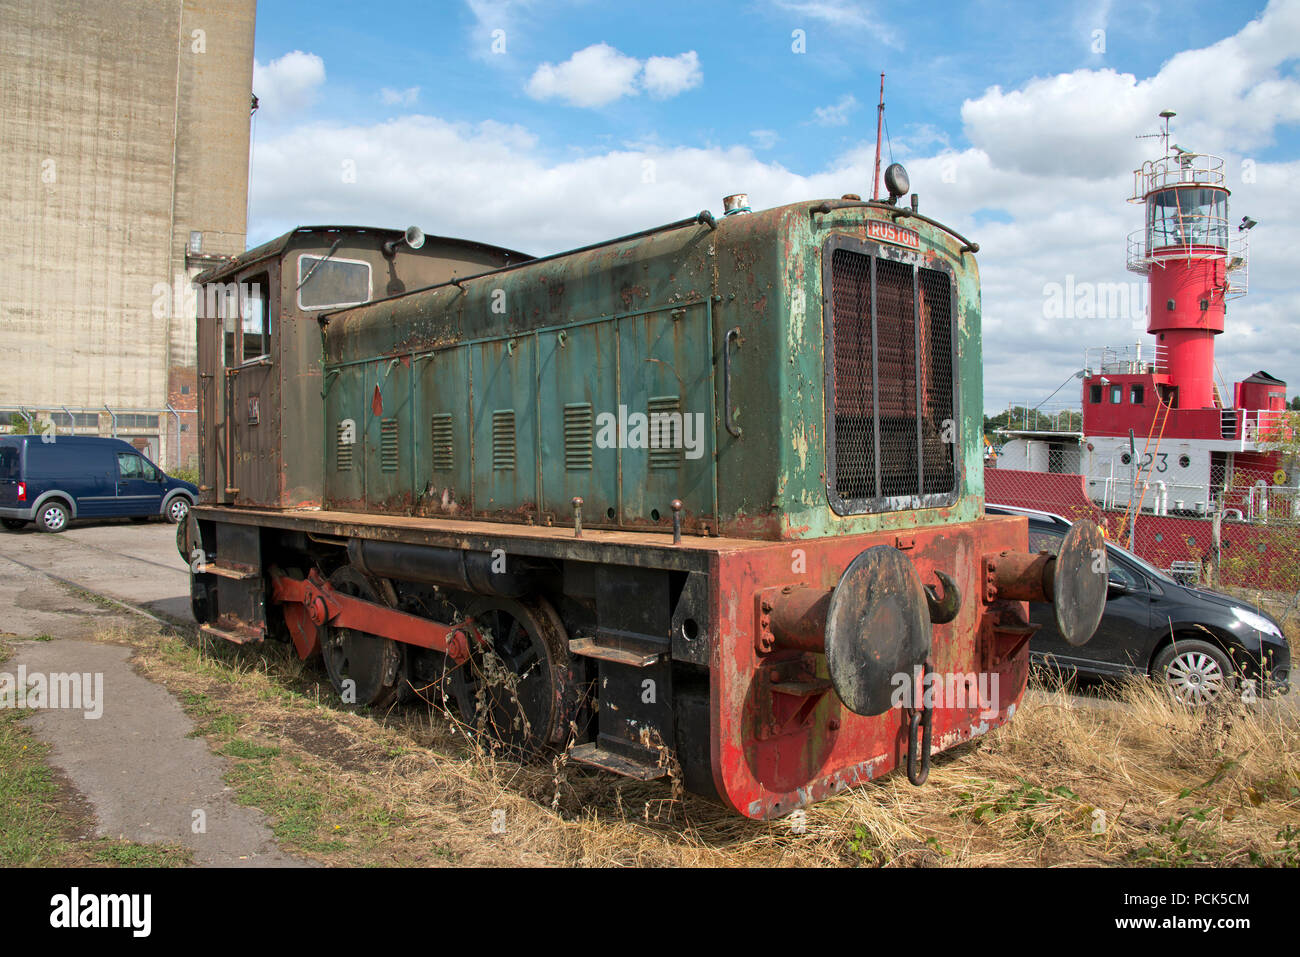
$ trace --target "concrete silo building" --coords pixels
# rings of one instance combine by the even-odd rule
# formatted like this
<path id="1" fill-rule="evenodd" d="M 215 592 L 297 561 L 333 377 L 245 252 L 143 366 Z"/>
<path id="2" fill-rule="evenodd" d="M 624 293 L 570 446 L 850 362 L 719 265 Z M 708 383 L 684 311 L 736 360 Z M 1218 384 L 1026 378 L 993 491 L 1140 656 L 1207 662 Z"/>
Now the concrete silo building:
<path id="1" fill-rule="evenodd" d="M 243 252 L 245 243 L 255 0 L 0 0 L 0 427 L 13 421 L 60 433 L 117 435 L 131 441 L 165 467 L 189 464 L 195 454 L 195 331 L 188 279 L 221 258 Z"/>

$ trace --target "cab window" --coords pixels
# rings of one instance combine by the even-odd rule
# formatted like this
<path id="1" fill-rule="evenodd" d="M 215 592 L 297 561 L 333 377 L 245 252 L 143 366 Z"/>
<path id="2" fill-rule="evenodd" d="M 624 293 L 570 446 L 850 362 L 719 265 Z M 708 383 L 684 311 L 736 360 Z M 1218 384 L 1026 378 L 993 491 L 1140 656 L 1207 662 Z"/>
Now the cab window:
<path id="1" fill-rule="evenodd" d="M 330 308 L 359 304 L 368 301 L 371 295 L 371 266 L 363 261 L 342 259 L 330 256 L 303 254 L 298 259 L 298 305 L 303 310 Z"/>
<path id="2" fill-rule="evenodd" d="M 207 290 L 208 300 L 214 307 L 214 313 L 221 322 L 223 346 L 223 366 L 229 368 L 238 364 L 236 351 L 237 343 L 238 313 L 239 309 L 237 289 L 234 283 L 211 283 Z"/>
<path id="3" fill-rule="evenodd" d="M 242 281 L 239 285 L 239 294 L 242 341 L 242 361 L 246 362 L 271 353 L 271 322 L 269 312 L 269 278 L 265 273 Z"/>

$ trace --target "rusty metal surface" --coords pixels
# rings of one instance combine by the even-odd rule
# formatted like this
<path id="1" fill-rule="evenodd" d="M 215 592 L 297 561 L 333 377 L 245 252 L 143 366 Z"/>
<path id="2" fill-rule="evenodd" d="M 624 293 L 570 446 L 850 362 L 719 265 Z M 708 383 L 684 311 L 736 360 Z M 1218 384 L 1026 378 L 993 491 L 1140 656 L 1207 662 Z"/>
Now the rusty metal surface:
<path id="1" fill-rule="evenodd" d="M 792 572 L 788 544 L 717 552 L 711 559 L 711 615 L 719 624 L 712 662 L 712 752 L 717 793 L 732 807 L 749 817 L 773 818 L 906 765 L 908 711 L 895 706 L 876 716 L 861 716 L 846 708 L 835 691 L 791 700 L 772 684 L 810 690 L 805 680 L 830 678 L 823 656 L 778 647 L 764 655 L 754 645 L 764 589 L 805 588 L 827 593 L 857 556 L 874 545 L 895 545 L 893 533 L 799 542 L 806 553 L 806 572 Z M 931 664 L 941 675 L 998 675 L 997 692 L 985 714 L 972 688 L 966 707 L 935 708 L 932 720 L 933 748 L 937 753 L 1005 722 L 1019 704 L 1028 674 L 1028 647 L 1012 648 L 1012 629 L 1027 618 L 1024 603 L 1000 601 L 993 605 L 967 600 L 949 624 L 926 623 L 932 636 Z M 980 595 L 981 554 L 1025 550 L 1028 527 L 1019 520 L 989 519 L 915 531 L 913 546 L 902 553 L 921 579 L 933 579 L 935 570 L 945 571 L 965 595 Z M 923 596 L 918 599 L 923 615 L 927 606 Z"/>
<path id="2" fill-rule="evenodd" d="M 882 543 L 863 550 L 850 564 L 836 586 L 828 606 L 825 633 L 827 667 L 842 704 L 856 714 L 872 716 L 882 714 L 890 708 L 893 675 L 909 674 L 928 659 L 931 648 L 931 630 L 925 592 L 915 566 L 896 548 Z"/>
<path id="3" fill-rule="evenodd" d="M 264 462 L 239 458 L 259 448 L 250 435 L 223 434 L 232 449 L 230 485 L 249 485 L 231 507 L 197 506 L 197 519 L 345 541 L 360 539 L 689 572 L 699 597 L 673 618 L 673 654 L 709 668 L 713 783 L 726 802 L 751 817 L 774 817 L 907 763 L 908 723 L 901 708 L 879 709 L 882 679 L 929 653 L 936 674 L 995 674 L 1000 681 L 988 714 L 977 704 L 934 711 L 931 730 L 938 751 L 1007 720 L 1020 699 L 1029 668 L 1024 605 L 1001 595 L 981 556 L 1026 551 L 1024 519 L 982 519 L 980 284 L 970 245 L 921 216 L 895 227 L 904 211 L 871 204 L 799 203 L 757 213 L 683 223 L 581 250 L 336 312 L 320 327 L 311 313 L 296 313 L 295 271 L 287 266 L 279 275 L 275 380 L 279 446 Z M 871 344 L 912 369 L 882 401 L 873 393 L 873 441 L 882 415 L 891 431 L 870 460 L 876 510 L 835 512 L 826 496 L 832 467 L 824 324 L 832 246 L 877 250 L 877 260 L 912 271 L 871 302 L 872 323 L 892 308 L 887 337 Z M 593 441 L 597 414 L 660 409 L 702 414 L 706 437 L 700 458 Z M 323 622 L 348 620 L 370 632 L 385 607 L 334 603 L 320 582 L 282 585 L 300 597 L 289 628 L 300 651 L 320 645 Z M 290 235 L 275 263 L 332 244 L 337 235 Z M 383 617 L 387 632 L 425 636 L 412 621 Z M 558 672 L 569 668 L 562 624 L 554 615 Z M 247 431 L 248 395 L 240 395 L 229 427 Z M 378 256 L 379 234 L 356 239 L 356 257 Z M 675 633 L 687 620 L 707 623 L 706 640 Z M 940 573 L 949 576 L 942 599 L 922 589 Z M 875 571 L 850 568 L 871 549 Z M 251 259 L 219 275 L 261 268 Z M 571 502 L 583 499 L 580 537 Z M 392 289 L 413 284 L 402 274 L 388 279 Z M 723 395 L 723 360 L 730 365 L 730 389 Z"/>
<path id="4" fill-rule="evenodd" d="M 986 601 L 990 602 L 999 598 L 1017 601 L 1052 602 L 1051 584 L 1053 557 L 1045 553 L 1035 553 L 1009 550 L 983 557 L 986 583 Z"/>
<path id="5" fill-rule="evenodd" d="M 376 441 L 366 420 L 376 387 L 382 388 L 385 413 L 403 438 L 403 456 L 388 475 L 370 464 L 342 470 L 331 452 L 325 458 L 326 504 L 333 508 L 484 517 L 539 525 L 569 521 L 567 503 L 577 494 L 586 501 L 585 525 L 626 528 L 671 528 L 670 502 L 681 499 L 683 529 L 739 537 L 806 538 L 974 519 L 982 487 L 978 444 L 979 313 L 978 280 L 973 260 L 946 231 L 919 220 L 909 232 L 925 276 L 945 272 L 943 289 L 926 279 L 913 302 L 925 302 L 914 351 L 929 357 L 915 380 L 915 403 L 937 424 L 954 417 L 951 439 L 938 428 L 921 432 L 917 453 L 926 465 L 924 510 L 836 516 L 826 507 L 826 448 L 821 342 L 823 243 L 829 236 L 861 241 L 898 212 L 863 205 L 825 210 L 803 203 L 617 241 L 334 314 L 325 333 L 327 432 L 339 421 L 353 420 L 361 443 Z M 643 451 L 585 446 L 571 433 L 588 416 L 670 400 L 709 423 L 710 442 L 701 461 L 670 464 Z M 942 461 L 958 463 L 959 496 L 944 506 L 933 496 Z M 729 410 L 713 370 L 730 357 L 735 395 Z M 440 459 L 430 445 L 430 419 L 448 419 L 437 440 Z M 724 330 L 736 329 L 746 348 L 723 350 Z M 743 422 L 774 424 L 746 433 Z"/>
<path id="6" fill-rule="evenodd" d="M 1057 624 L 1061 633 L 1071 645 L 1079 646 L 1089 642 L 1100 623 L 1108 593 L 1107 551 L 1100 529 L 1092 521 L 1082 520 L 1075 523 L 1065 537 L 1056 558 L 1051 586 Z"/>
<path id="7" fill-rule="evenodd" d="M 1058 555 L 1008 550 L 984 555 L 981 560 L 983 597 L 986 603 L 1002 600 L 1053 603 L 1058 626 L 1069 643 L 1078 647 L 1090 640 L 1100 621 L 1107 596 L 1108 578 L 1105 543 L 1100 530 L 1093 522 L 1081 521 L 1074 525 L 1066 536 Z"/>
<path id="8" fill-rule="evenodd" d="M 469 618 L 451 625 L 403 612 L 341 592 L 325 581 L 315 569 L 304 579 L 294 579 L 273 568 L 270 573 L 272 584 L 271 599 L 278 603 L 303 608 L 311 624 L 317 629 L 327 627 L 349 629 L 444 653 L 459 664 L 469 659 L 471 643 L 481 641 L 474 621 Z M 299 641 L 295 631 L 295 645 L 303 658 L 315 650 L 304 625 L 303 641 Z M 296 614 L 290 630 L 302 625 Z"/>
<path id="9" fill-rule="evenodd" d="M 528 259 L 526 255 L 476 242 L 429 237 L 418 251 L 403 245 L 394 256 L 384 256 L 383 243 L 402 236 L 402 231 L 351 227 L 302 227 L 203 274 L 198 318 L 200 455 L 204 501 L 278 507 L 297 507 L 322 501 L 327 449 L 323 423 L 322 339 L 316 310 L 299 306 L 298 259 L 304 255 L 329 255 L 368 265 L 372 298 L 423 286 L 455 276 Z M 226 361 L 221 317 L 209 313 L 221 290 L 254 285 L 266 296 L 270 336 L 266 363 L 238 369 Z M 248 358 L 239 342 L 244 335 L 244 322 L 235 322 L 236 361 Z"/>
<path id="10" fill-rule="evenodd" d="M 299 510 L 293 511 L 197 506 L 193 511 L 198 519 L 298 531 L 344 539 L 361 538 L 485 551 L 502 548 L 510 555 L 555 558 L 690 570 L 706 570 L 708 553 L 760 548 L 770 544 L 746 539 L 694 536 L 685 536 L 675 545 L 672 534 L 584 529 L 582 538 L 575 538 L 571 528 L 520 525 L 480 520 L 448 520 L 383 514 L 324 510 Z"/>

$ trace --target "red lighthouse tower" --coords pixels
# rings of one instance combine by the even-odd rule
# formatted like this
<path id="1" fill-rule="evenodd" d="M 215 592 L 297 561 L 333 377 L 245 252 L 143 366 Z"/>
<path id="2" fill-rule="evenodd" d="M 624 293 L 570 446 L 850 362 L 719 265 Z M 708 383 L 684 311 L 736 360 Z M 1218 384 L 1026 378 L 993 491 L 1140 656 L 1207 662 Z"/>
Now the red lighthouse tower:
<path id="1" fill-rule="evenodd" d="M 1281 466 L 1281 454 L 1273 449 L 1285 408 L 1286 383 L 1262 371 L 1234 384 L 1231 393 L 1216 387 L 1215 338 L 1224 332 L 1227 302 L 1247 293 L 1249 217 L 1231 225 L 1223 158 L 1190 150 L 1170 141 L 1166 111 L 1161 154 L 1134 171 L 1134 189 L 1129 201 L 1143 204 L 1144 225 L 1127 237 L 1127 269 L 1147 277 L 1149 296 L 1147 328 L 1155 343 L 1085 355 L 1082 426 L 1079 468 L 1088 478 L 1089 496 L 1106 507 L 1206 515 L 1227 506 L 1249 517 L 1274 499 L 1300 518 L 1300 482 Z M 1246 483 L 1283 488 L 1242 493 Z"/>
<path id="2" fill-rule="evenodd" d="M 1190 151 L 1169 142 L 1168 121 L 1175 113 L 1164 111 L 1165 129 L 1161 137 L 1166 149 L 1163 157 L 1145 162 L 1135 173 L 1135 187 L 1130 202 L 1144 204 L 1145 225 L 1129 237 L 1128 269 L 1148 276 L 1150 299 L 1148 330 L 1156 339 L 1156 347 L 1173 382 L 1161 396 L 1174 409 L 1205 409 L 1221 407 L 1214 386 L 1214 337 L 1223 332 L 1227 299 L 1246 294 L 1247 233 L 1244 228 L 1230 229 L 1227 217 L 1229 191 L 1225 185 L 1222 158 Z"/>

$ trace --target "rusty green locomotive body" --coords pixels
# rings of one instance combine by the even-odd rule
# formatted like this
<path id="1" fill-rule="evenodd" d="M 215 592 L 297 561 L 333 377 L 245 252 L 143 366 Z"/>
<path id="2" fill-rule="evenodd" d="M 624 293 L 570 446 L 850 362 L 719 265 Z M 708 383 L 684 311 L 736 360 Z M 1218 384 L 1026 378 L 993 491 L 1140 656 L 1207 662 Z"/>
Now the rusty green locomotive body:
<path id="1" fill-rule="evenodd" d="M 940 225 L 888 202 L 810 201 L 716 220 L 709 214 L 542 260 L 449 239 L 415 251 L 384 230 L 301 230 L 200 278 L 207 288 L 263 277 L 270 289 L 257 306 L 207 308 L 199 320 L 204 501 L 182 531 L 182 550 L 194 559 L 194 611 L 209 633 L 238 642 L 285 637 L 305 656 L 322 653 L 334 684 L 359 703 L 384 704 L 430 686 L 469 723 L 489 721 L 520 746 L 561 745 L 575 734 L 574 759 L 631 777 L 656 778 L 679 766 L 685 783 L 753 817 L 774 816 L 986 730 L 1013 714 L 1028 675 L 1026 600 L 1049 600 L 1068 577 L 1027 555 L 1024 520 L 982 515 L 980 300 L 973 245 Z M 970 696 L 933 710 L 889 693 L 914 668 L 952 677 Z M 304 298 L 314 263 L 334 286 Z M 993 697 L 976 700 L 974 681 L 995 675 Z M 373 277 L 387 270 L 389 296 L 375 296 Z M 507 694 L 489 678 L 511 672 Z"/>
<path id="2" fill-rule="evenodd" d="M 553 524 L 571 521 L 571 500 L 581 496 L 588 527 L 669 529 L 673 499 L 681 500 L 686 531 L 761 539 L 800 539 L 974 519 L 981 513 L 979 286 L 973 256 L 943 229 L 912 219 L 907 229 L 858 204 L 821 211 L 817 203 L 805 203 L 661 232 L 366 306 L 331 316 L 325 329 L 326 421 L 333 439 L 324 464 L 323 503 L 328 507 Z M 853 350 L 872 344 L 858 309 L 870 284 L 873 263 L 894 314 L 877 317 L 884 413 L 882 494 L 857 495 L 855 469 L 875 469 L 852 441 L 839 459 L 839 476 L 828 474 L 828 394 L 826 305 L 833 300 L 832 264 L 839 262 L 847 299 L 840 363 L 861 359 Z M 873 385 L 861 374 L 840 389 L 858 393 L 841 404 L 859 403 Z M 868 223 L 889 224 L 886 233 L 918 248 L 869 237 Z M 930 476 L 917 468 L 918 444 Z"/>

